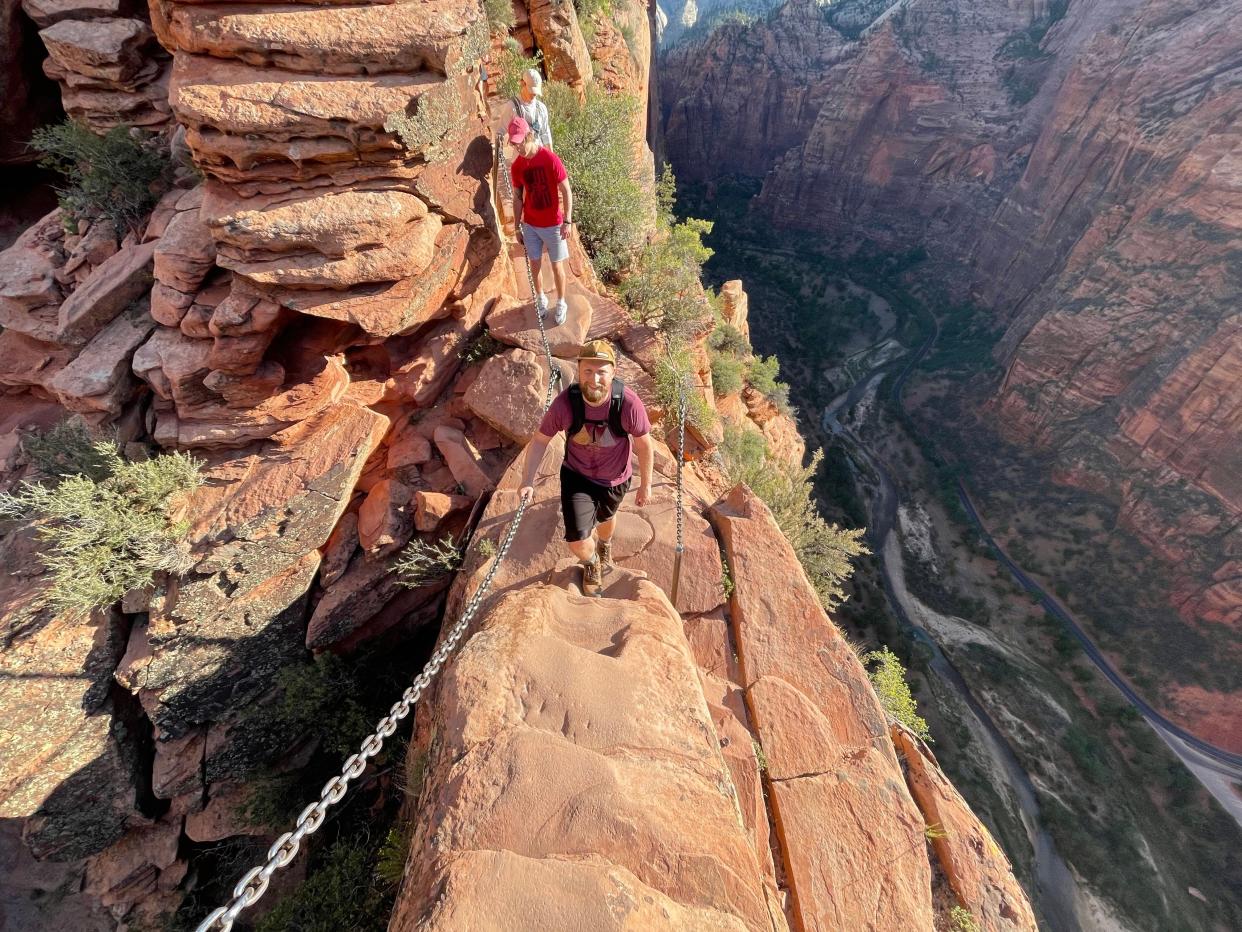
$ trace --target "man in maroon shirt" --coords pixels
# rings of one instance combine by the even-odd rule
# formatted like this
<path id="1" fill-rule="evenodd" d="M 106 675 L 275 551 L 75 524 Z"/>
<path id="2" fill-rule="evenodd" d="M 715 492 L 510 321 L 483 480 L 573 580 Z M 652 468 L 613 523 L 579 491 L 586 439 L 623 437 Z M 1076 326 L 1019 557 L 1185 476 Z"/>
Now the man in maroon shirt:
<path id="1" fill-rule="evenodd" d="M 573 198 L 565 167 L 558 156 L 543 145 L 537 133 L 531 131 L 525 119 L 516 116 L 508 125 L 509 140 L 521 150 L 511 166 L 515 219 L 521 226 L 525 251 L 530 261 L 536 293 L 533 297 L 540 317 L 547 313 L 547 301 L 540 282 L 542 254 L 545 250 L 551 262 L 557 297 L 554 313 L 555 324 L 560 325 L 566 322 L 568 308 L 565 297 L 564 261 L 568 256 L 567 238 L 572 224 Z"/>
<path id="2" fill-rule="evenodd" d="M 632 479 L 631 451 L 638 453 L 639 482 L 634 501 L 642 508 L 650 497 L 654 454 L 650 438 L 650 422 L 642 401 L 635 392 L 615 378 L 615 353 L 605 340 L 593 340 L 582 346 L 578 359 L 578 383 L 562 391 L 550 406 L 528 448 L 520 495 L 525 501 L 533 497 L 533 485 L 549 443 L 557 432 L 567 432 L 565 457 L 560 474 L 562 512 L 568 546 L 583 565 L 583 592 L 597 597 L 602 589 L 603 564 L 612 564 L 611 541 L 615 528 L 615 517 Z"/>

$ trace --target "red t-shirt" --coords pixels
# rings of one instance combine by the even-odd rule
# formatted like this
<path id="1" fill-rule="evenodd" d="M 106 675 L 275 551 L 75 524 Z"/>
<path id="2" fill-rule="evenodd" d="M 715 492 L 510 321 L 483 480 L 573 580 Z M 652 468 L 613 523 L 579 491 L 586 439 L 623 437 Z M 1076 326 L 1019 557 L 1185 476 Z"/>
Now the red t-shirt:
<path id="1" fill-rule="evenodd" d="M 621 425 L 629 434 L 623 438 L 615 437 L 607 423 L 611 401 L 610 397 L 600 405 L 584 405 L 587 421 L 605 422 L 595 425 L 585 424 L 577 437 L 566 437 L 565 466 L 599 485 L 614 487 L 628 480 L 632 473 L 632 437 L 648 434 L 651 426 L 645 407 L 637 394 L 628 385 L 624 388 L 621 412 Z M 567 390 L 563 390 L 556 398 L 544 416 L 539 428 L 540 433 L 550 437 L 573 426 L 572 408 Z"/>
<path id="2" fill-rule="evenodd" d="M 542 147 L 530 158 L 519 155 L 511 165 L 511 176 L 514 189 L 523 191 L 523 221 L 535 227 L 551 227 L 561 225 L 564 219 L 558 194 L 558 184 L 567 178 L 567 173 L 562 162 L 556 154 L 546 147 Z"/>

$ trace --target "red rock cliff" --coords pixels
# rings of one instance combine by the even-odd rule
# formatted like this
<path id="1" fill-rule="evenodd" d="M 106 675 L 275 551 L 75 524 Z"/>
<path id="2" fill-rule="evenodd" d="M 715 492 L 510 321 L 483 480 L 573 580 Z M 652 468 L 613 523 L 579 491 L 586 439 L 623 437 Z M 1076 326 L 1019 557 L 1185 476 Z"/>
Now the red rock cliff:
<path id="1" fill-rule="evenodd" d="M 496 537 L 514 507 L 515 463 L 533 430 L 551 374 L 493 185 L 496 132 L 508 114 L 478 81 L 480 59 L 490 54 L 480 9 L 444 0 L 389 5 L 246 5 L 156 2 L 149 21 L 165 52 L 149 51 L 145 20 L 126 42 L 98 43 L 121 27 L 72 31 L 96 79 L 147 85 L 169 78 L 167 139 L 198 172 L 183 171 L 148 219 L 123 235 L 101 220 L 67 233 L 57 212 L 31 227 L 0 259 L 0 465 L 4 484 L 34 477 L 21 433 L 73 414 L 114 432 L 130 456 L 185 449 L 200 457 L 207 481 L 178 510 L 190 524 L 188 570 L 84 618 L 56 613 L 30 529 L 5 525 L 0 539 L 0 880 L 6 919 L 23 928 L 129 929 L 161 920 L 194 881 L 186 851 L 248 833 L 264 834 L 238 815 L 261 771 L 299 768 L 304 738 L 253 727 L 281 695 L 278 672 L 313 652 L 343 652 L 392 631 L 456 617 L 473 563 L 450 595 L 445 584 L 398 586 L 392 556 L 412 539 L 460 533 L 473 506 L 493 491 L 478 534 Z M 690 545 L 677 606 L 663 594 L 670 586 L 675 524 L 672 456 L 662 445 L 657 496 L 623 515 L 609 600 L 586 602 L 555 564 L 558 515 L 548 482 L 497 585 L 497 597 L 432 699 L 426 723 L 440 723 L 416 851 L 393 927 L 431 917 L 442 927 L 556 927 L 531 916 L 598 916 L 598 927 L 782 928 L 864 920 L 875 928 L 931 928 L 935 855 L 867 677 L 821 609 L 765 509 L 743 489 L 715 505 L 712 517 L 740 584 L 726 606 L 719 549 L 708 515 L 711 471 L 691 471 Z M 589 336 L 612 338 L 623 349 L 618 368 L 630 385 L 649 396 L 660 337 L 634 324 L 595 282 L 577 242 L 568 323 L 548 331 L 557 371 Z M 555 76 L 645 93 L 647 40 L 626 46 L 619 28 L 596 30 L 591 62 L 571 9 L 522 11 Z M 93 97 L 92 126 L 124 122 L 132 99 Z M 763 591 L 771 557 L 796 581 L 779 606 Z M 477 363 L 461 358 L 485 323 L 502 348 Z M 391 130 L 400 115 L 421 119 L 428 132 L 413 149 Z M 56 8 L 61 22 L 96 22 L 100 10 Z M 765 428 L 799 452 L 801 443 L 764 411 Z M 1002 886 L 1013 881 L 1002 856 L 989 858 Z M 979 899 L 972 887 L 949 884 L 965 904 Z M 759 642 L 775 629 L 787 643 L 770 649 Z M 640 8 L 626 7 L 623 22 L 648 22 Z M 817 827 L 827 820 L 841 825 L 831 840 Z M 556 894 L 529 903 L 531 885 Z"/>
<path id="2" fill-rule="evenodd" d="M 661 97 L 669 120 L 668 148 L 674 164 L 723 175 L 732 149 L 747 154 L 735 164 L 765 178 L 758 213 L 775 224 L 808 230 L 848 249 L 866 240 L 888 249 L 925 248 L 951 288 L 994 311 L 1008 328 L 998 351 L 1007 373 L 987 414 L 1009 440 L 1057 455 L 1056 478 L 1110 493 L 1121 505 L 1121 521 L 1167 561 L 1178 580 L 1170 600 L 1191 624 L 1242 622 L 1242 581 L 1234 558 L 1242 506 L 1242 388 L 1239 379 L 1239 233 L 1242 223 L 1237 127 L 1242 117 L 1242 90 L 1233 78 L 1242 64 L 1238 3 L 1072 2 L 1063 7 L 1001 3 L 915 3 L 896 5 L 843 2 L 815 15 L 833 25 L 816 58 L 798 41 L 778 38 L 811 15 L 796 2 L 746 31 L 721 32 L 704 46 L 670 57 Z M 792 135 L 779 131 L 753 156 L 756 121 L 786 119 L 789 111 L 757 105 L 738 117 L 706 102 L 736 82 L 735 54 L 752 61 L 760 89 L 808 70 L 807 87 L 824 88 L 816 114 Z"/>

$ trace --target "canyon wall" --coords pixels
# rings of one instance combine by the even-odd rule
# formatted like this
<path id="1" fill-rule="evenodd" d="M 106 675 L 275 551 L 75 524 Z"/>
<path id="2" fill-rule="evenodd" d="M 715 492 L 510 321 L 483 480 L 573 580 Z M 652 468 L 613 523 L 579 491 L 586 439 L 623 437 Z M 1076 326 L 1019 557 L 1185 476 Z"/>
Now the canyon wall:
<path id="1" fill-rule="evenodd" d="M 1120 504 L 1120 524 L 1144 541 L 1176 577 L 1169 599 L 1181 618 L 1203 630 L 1242 622 L 1239 520 L 1242 515 L 1242 383 L 1239 379 L 1242 203 L 1242 80 L 1242 6 L 1235 2 L 1112 0 L 1102 3 L 844 2 L 820 9 L 793 0 L 767 23 L 719 32 L 703 45 L 669 54 L 662 88 L 669 156 L 691 178 L 737 173 L 764 177 L 755 219 L 808 232 L 832 248 L 926 249 L 937 284 L 992 311 L 1005 332 L 996 351 L 1006 375 L 985 413 L 1004 438 L 1054 457 L 1053 479 L 1106 494 Z M 731 110 L 721 89 L 738 83 L 737 55 L 758 75 L 758 91 L 799 78 L 816 104 L 809 119 L 795 106 Z M 826 22 L 829 35 L 809 54 L 802 43 Z M 781 121 L 767 137 L 755 133 L 764 120 Z"/>
<path id="2" fill-rule="evenodd" d="M 204 484 L 176 500 L 174 516 L 189 528 L 180 568 L 88 615 L 59 610 L 51 600 L 37 527 L 6 517 L 0 531 L 0 916 L 13 929 L 135 929 L 159 926 L 210 878 L 213 852 L 251 835 L 266 845 L 287 826 L 267 824 L 247 808 L 260 781 L 300 771 L 317 741 L 280 715 L 314 656 L 385 648 L 425 626 L 456 616 L 513 511 L 519 453 L 536 426 L 551 373 L 494 177 L 507 107 L 479 77 L 502 49 L 476 6 L 454 2 L 225 5 L 158 0 L 146 11 L 87 1 L 34 7 L 66 108 L 97 132 L 138 123 L 174 158 L 155 210 L 126 228 L 49 213 L 0 255 L 0 488 L 41 479 L 29 436 L 72 415 L 113 436 L 131 460 L 181 450 L 201 462 Z M 658 483 L 651 503 L 625 511 L 607 600 L 584 600 L 561 558 L 553 463 L 472 640 L 421 709 L 417 748 L 432 758 L 407 874 L 392 927 L 416 923 L 434 906 L 438 928 L 549 927 L 525 908 L 532 878 L 551 916 L 599 915 L 599 927 L 768 928 L 839 925 L 928 929 L 954 903 L 1000 929 L 1034 929 L 1029 907 L 1005 859 L 961 798 L 926 795 L 927 749 L 897 746 L 861 665 L 829 620 L 769 513 L 744 487 L 730 491 L 706 460 L 688 466 L 685 571 L 675 604 L 669 600 L 676 529 L 669 419 L 656 406 Z M 587 43 L 570 4 L 518 6 L 516 35 L 542 50 L 550 79 L 647 95 L 651 35 L 625 36 L 650 21 L 641 3 L 620 3 Z M 649 400 L 664 340 L 605 293 L 575 238 L 567 323 L 548 330 L 555 372 L 568 379 L 580 343 L 601 336 L 620 347 L 619 373 Z M 395 560 L 407 543 L 463 536 L 480 520 L 459 578 L 403 587 Z M 732 406 L 792 458 L 804 452 L 792 422 L 755 393 Z M 960 827 L 962 851 L 928 845 L 928 815 Z M 793 586 L 774 609 L 765 591 L 775 553 Z M 738 585 L 726 599 L 720 539 Z M 767 634 L 779 622 L 784 646 L 772 650 Z M 476 354 L 484 327 L 497 343 Z"/>

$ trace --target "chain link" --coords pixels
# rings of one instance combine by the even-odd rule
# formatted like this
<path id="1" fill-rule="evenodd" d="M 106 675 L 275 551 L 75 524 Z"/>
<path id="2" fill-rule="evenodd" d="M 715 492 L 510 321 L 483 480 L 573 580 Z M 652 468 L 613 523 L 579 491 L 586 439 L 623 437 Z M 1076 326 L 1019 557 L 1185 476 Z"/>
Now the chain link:
<path id="1" fill-rule="evenodd" d="M 422 671 L 377 725 L 373 733 L 362 742 L 359 752 L 349 757 L 342 766 L 342 771 L 325 784 L 318 801 L 307 806 L 298 817 L 294 830 L 279 837 L 269 850 L 265 862 L 249 871 L 236 885 L 230 903 L 213 911 L 197 928 L 195 932 L 230 932 L 239 914 L 261 898 L 267 890 L 272 875 L 292 862 L 299 852 L 303 840 L 321 827 L 329 809 L 343 798 L 351 782 L 364 772 L 368 760 L 378 754 L 387 738 L 391 737 L 457 647 L 490 589 L 494 579 L 514 540 L 529 503 L 519 498 L 517 509 L 483 581 L 468 601 L 458 621 L 434 652 Z M 554 363 L 544 323 L 536 305 L 535 309 L 549 374 L 543 412 L 550 407 L 562 375 Z M 525 264 L 533 302 L 536 291 L 530 262 L 527 256 Z M 680 509 L 678 515 L 678 539 L 681 535 Z M 503 169 L 504 161 L 502 153 L 498 158 Z M 498 141 L 497 152 L 503 152 Z"/>

